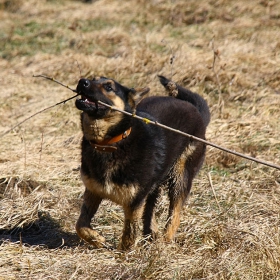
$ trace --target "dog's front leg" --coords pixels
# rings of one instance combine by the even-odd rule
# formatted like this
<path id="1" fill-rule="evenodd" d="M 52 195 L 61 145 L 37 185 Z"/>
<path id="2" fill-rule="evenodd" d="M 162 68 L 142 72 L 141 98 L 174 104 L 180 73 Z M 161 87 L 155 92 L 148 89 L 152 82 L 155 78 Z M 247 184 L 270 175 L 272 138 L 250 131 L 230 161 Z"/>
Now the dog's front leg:
<path id="1" fill-rule="evenodd" d="M 124 213 L 125 217 L 123 233 L 120 245 L 119 244 L 119 249 L 123 250 L 127 250 L 132 246 L 134 245 L 139 229 L 139 220 L 141 219 L 143 211 L 143 206 L 140 206 L 135 209 L 133 209 L 130 207 L 124 207 Z"/>
<path id="2" fill-rule="evenodd" d="M 102 198 L 94 194 L 88 190 L 86 188 L 84 195 L 84 199 L 79 218 L 76 224 L 76 230 L 79 237 L 83 239 L 89 243 L 97 248 L 101 248 L 104 247 L 105 239 L 105 238 L 92 229 L 90 225 L 91 221 L 92 218 L 98 209 L 99 206 L 102 200 Z"/>

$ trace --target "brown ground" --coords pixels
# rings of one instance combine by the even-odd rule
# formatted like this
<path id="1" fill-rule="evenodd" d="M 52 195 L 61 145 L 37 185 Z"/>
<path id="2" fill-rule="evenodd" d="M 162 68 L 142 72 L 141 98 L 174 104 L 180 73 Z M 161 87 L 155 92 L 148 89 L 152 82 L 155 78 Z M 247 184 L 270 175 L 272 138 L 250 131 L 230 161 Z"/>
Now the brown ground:
<path id="1" fill-rule="evenodd" d="M 166 244 L 161 240 L 151 244 L 142 239 L 130 252 L 124 253 L 117 250 L 95 249 L 77 239 L 74 227 L 82 199 L 83 187 L 79 177 L 80 143 L 81 138 L 79 112 L 75 109 L 73 100 L 40 114 L 3 136 L 4 132 L 29 116 L 72 95 L 72 92 L 50 81 L 32 77 L 33 74 L 46 74 L 74 87 L 81 76 L 105 75 L 133 87 L 150 86 L 152 95 L 165 94 L 157 79 L 157 74 L 162 74 L 203 95 L 211 107 L 212 120 L 207 133 L 208 140 L 228 148 L 280 165 L 280 2 L 276 0 L 235 1 L 227 0 L 187 1 L 139 0 L 123 1 L 103 0 L 86 3 L 79 1 L 25 0 L 0 0 L 0 80 L 1 84 L 0 131 L 0 279 L 251 279 L 280 279 L 280 171 L 208 147 L 206 162 L 195 182 L 181 220 L 181 224 L 174 243 Z M 106 238 L 115 249 L 122 229 L 122 210 L 111 202 L 104 202 L 92 223 Z M 167 210 L 167 200 L 164 195 L 159 204 L 157 216 L 162 230 Z"/>

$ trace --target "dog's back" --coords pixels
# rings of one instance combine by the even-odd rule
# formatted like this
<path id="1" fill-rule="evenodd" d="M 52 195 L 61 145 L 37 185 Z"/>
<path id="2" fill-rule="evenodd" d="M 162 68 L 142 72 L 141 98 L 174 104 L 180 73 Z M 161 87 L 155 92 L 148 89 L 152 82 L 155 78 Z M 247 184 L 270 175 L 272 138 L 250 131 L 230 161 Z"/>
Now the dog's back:
<path id="1" fill-rule="evenodd" d="M 172 128 L 204 139 L 205 135 L 205 125 L 202 116 L 195 106 L 187 102 L 183 102 L 177 98 L 169 97 L 150 97 L 143 99 L 137 107 L 137 114 L 140 115 L 146 116 L 147 119 L 151 119 Z M 169 151 L 174 151 L 167 153 L 167 157 L 171 157 L 175 160 L 189 144 L 190 140 L 189 138 L 171 131 L 161 128 L 156 128 L 152 126 L 149 128 L 153 130 L 157 129 L 161 131 L 161 136 L 155 136 L 155 141 L 164 141 L 165 148 Z M 163 139 L 157 139 L 161 137 Z"/>

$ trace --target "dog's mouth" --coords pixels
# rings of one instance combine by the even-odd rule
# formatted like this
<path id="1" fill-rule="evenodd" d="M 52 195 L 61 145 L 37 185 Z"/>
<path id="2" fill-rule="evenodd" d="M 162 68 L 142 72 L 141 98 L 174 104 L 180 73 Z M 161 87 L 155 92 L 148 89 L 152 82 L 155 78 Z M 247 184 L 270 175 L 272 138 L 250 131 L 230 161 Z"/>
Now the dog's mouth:
<path id="1" fill-rule="evenodd" d="M 89 97 L 88 97 L 84 95 L 82 95 L 81 98 L 81 103 L 82 101 L 85 105 L 86 103 L 86 106 L 92 107 L 98 110 L 99 105 L 97 100 L 94 100 Z"/>
<path id="2" fill-rule="evenodd" d="M 77 99 L 75 104 L 77 108 L 78 109 L 86 113 L 94 118 L 102 118 L 107 115 L 107 114 L 110 110 L 109 108 L 99 103 L 99 101 L 101 101 L 109 105 L 113 105 L 113 102 L 103 94 L 103 92 L 101 86 L 93 81 L 91 81 L 87 79 L 80 79 L 78 83 L 76 91 L 80 96 L 81 97 Z"/>
<path id="3" fill-rule="evenodd" d="M 81 93 L 81 98 L 78 98 L 76 101 L 76 107 L 80 110 L 90 113 L 93 113 L 99 110 L 105 110 L 108 108 L 103 105 L 98 103 L 98 100 L 92 98 L 86 95 L 82 94 Z"/>

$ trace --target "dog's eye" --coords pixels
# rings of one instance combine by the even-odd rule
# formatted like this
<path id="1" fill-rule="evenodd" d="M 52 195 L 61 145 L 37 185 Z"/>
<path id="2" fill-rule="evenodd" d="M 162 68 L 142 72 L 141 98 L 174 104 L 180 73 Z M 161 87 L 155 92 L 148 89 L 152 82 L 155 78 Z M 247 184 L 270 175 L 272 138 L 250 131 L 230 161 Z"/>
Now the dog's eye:
<path id="1" fill-rule="evenodd" d="M 107 83 L 103 85 L 104 89 L 109 92 L 110 91 L 114 90 L 113 89 L 111 85 L 111 83 Z"/>

